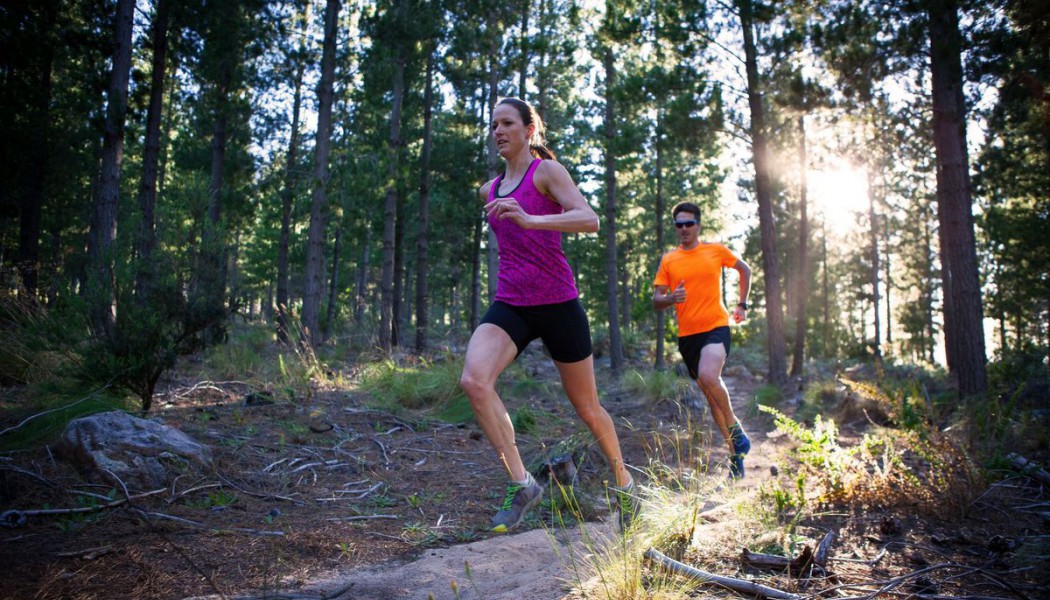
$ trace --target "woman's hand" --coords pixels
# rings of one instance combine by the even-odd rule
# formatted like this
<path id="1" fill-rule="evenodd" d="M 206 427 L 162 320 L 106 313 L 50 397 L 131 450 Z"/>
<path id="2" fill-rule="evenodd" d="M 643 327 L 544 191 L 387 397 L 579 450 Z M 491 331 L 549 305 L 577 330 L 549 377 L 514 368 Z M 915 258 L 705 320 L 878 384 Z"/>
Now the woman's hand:
<path id="1" fill-rule="evenodd" d="M 485 205 L 485 209 L 490 217 L 494 217 L 499 220 L 505 220 L 509 219 L 523 229 L 527 229 L 531 228 L 532 220 L 532 216 L 525 212 L 514 197 L 497 198 Z"/>

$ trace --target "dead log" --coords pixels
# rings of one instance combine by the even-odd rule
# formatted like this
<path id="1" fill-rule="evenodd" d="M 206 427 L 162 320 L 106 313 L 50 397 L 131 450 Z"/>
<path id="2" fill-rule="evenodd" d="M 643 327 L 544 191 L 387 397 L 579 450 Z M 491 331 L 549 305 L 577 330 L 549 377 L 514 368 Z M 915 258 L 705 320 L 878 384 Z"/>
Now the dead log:
<path id="1" fill-rule="evenodd" d="M 739 593 L 777 600 L 802 600 L 802 596 L 779 590 L 744 580 L 716 575 L 695 568 L 670 558 L 653 548 L 649 548 L 643 555 L 648 559 L 675 573 L 684 575 L 703 584 L 714 584 Z"/>
<path id="2" fill-rule="evenodd" d="M 1026 475 L 1046 485 L 1050 485 L 1050 473 L 1039 467 L 1039 465 L 1015 453 L 1011 453 L 1007 455 L 1007 459 L 1014 468 Z"/>
<path id="3" fill-rule="evenodd" d="M 831 546 L 836 536 L 834 532 L 829 531 L 818 545 L 816 552 L 814 554 L 814 563 L 822 568 L 827 566 L 827 562 L 829 557 Z"/>
<path id="4" fill-rule="evenodd" d="M 793 559 L 786 557 L 768 554 L 754 553 L 744 548 L 741 555 L 742 562 L 746 565 L 759 569 L 787 572 L 791 575 L 796 577 L 807 573 L 814 563 L 814 552 L 809 546 L 804 546 L 802 553 Z"/>

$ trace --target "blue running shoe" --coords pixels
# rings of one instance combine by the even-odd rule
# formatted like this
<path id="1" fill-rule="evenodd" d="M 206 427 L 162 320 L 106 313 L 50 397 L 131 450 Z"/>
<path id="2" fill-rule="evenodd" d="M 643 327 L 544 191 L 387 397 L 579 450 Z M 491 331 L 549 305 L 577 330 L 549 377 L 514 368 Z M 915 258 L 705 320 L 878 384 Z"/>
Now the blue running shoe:
<path id="1" fill-rule="evenodd" d="M 744 460 L 744 456 L 748 454 L 751 448 L 751 440 L 743 431 L 737 423 L 733 425 L 730 430 L 734 453 L 730 458 L 730 477 L 733 479 L 742 479 L 745 473 Z"/>

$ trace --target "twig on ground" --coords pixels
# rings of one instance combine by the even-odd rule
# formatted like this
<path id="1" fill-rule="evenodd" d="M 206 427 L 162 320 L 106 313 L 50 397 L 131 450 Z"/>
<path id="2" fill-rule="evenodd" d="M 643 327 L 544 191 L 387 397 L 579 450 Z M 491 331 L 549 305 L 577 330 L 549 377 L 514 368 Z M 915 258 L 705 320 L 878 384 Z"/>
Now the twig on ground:
<path id="1" fill-rule="evenodd" d="M 802 596 L 779 590 L 744 580 L 716 575 L 695 568 L 670 558 L 651 547 L 643 555 L 650 560 L 657 563 L 673 572 L 684 575 L 697 580 L 701 583 L 718 585 L 737 592 L 759 596 L 776 600 L 802 600 Z"/>
<path id="2" fill-rule="evenodd" d="M 397 520 L 401 518 L 396 515 L 385 515 L 381 514 L 379 515 L 360 515 L 344 517 L 337 517 L 327 518 L 326 521 L 354 521 L 367 520 L 390 519 Z"/>
<path id="3" fill-rule="evenodd" d="M 58 485 L 41 475 L 25 469 L 9 465 L 0 465 L 0 470 L 15 472 L 33 478 L 49 487 L 55 487 Z"/>
<path id="4" fill-rule="evenodd" d="M 355 583 L 351 583 L 331 592 L 320 592 L 319 595 L 304 593 L 267 593 L 261 596 L 238 596 L 232 597 L 228 600 L 336 600 L 344 595 L 351 590 Z"/>
<path id="5" fill-rule="evenodd" d="M 59 557 L 80 557 L 87 560 L 91 560 L 105 554 L 108 554 L 113 551 L 113 547 L 109 545 L 80 550 L 61 552 L 55 553 L 54 556 Z"/>
<path id="6" fill-rule="evenodd" d="M 235 484 L 226 478 L 218 474 L 218 478 L 225 484 L 247 495 L 264 499 L 276 499 L 286 501 L 298 505 L 302 505 L 303 502 L 288 496 L 284 496 L 276 494 L 251 491 Z"/>
<path id="7" fill-rule="evenodd" d="M 116 507 L 136 499 L 142 498 L 161 493 L 166 492 L 167 488 L 162 488 L 121 499 L 94 506 L 58 509 L 41 509 L 19 510 L 15 509 L 6 511 L 0 514 L 0 523 L 18 523 L 23 522 L 25 517 L 84 513 L 95 512 L 109 508 Z"/>
<path id="8" fill-rule="evenodd" d="M 390 460 L 385 447 L 382 443 L 375 439 L 376 438 L 368 438 L 379 446 L 382 452 L 384 459 L 384 464 L 389 464 Z"/>

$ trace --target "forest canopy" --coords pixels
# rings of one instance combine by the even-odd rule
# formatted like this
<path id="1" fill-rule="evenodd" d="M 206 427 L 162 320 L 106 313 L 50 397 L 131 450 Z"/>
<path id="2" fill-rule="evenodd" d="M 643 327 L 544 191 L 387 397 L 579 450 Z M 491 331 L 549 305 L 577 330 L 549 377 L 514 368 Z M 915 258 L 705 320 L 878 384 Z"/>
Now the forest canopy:
<path id="1" fill-rule="evenodd" d="M 317 1 L 13 0 L 0 8 L 0 290 L 5 328 L 31 328 L 52 347 L 76 348 L 83 372 L 137 393 L 147 407 L 158 377 L 179 355 L 222 342 L 231 318 L 270 321 L 279 339 L 425 353 L 468 336 L 493 292 L 497 256 L 475 191 L 502 169 L 486 126 L 498 99 L 511 95 L 529 101 L 549 125 L 548 141 L 602 220 L 600 233 L 566 236 L 563 242 L 586 308 L 615 372 L 628 348 L 662 368 L 675 325 L 650 309 L 653 275 L 661 255 L 675 246 L 669 207 L 686 200 L 702 207 L 703 239 L 724 242 L 757 268 L 744 343 L 762 346 L 774 384 L 803 372 L 806 359 L 886 358 L 946 367 L 963 395 L 981 394 L 1006 380 L 1046 373 L 1050 330 L 1050 15 L 1044 2 L 941 0 L 763 2 L 526 0 L 499 4 L 474 0 Z M 0 378 L 26 382 L 29 365 L 5 359 Z"/>

